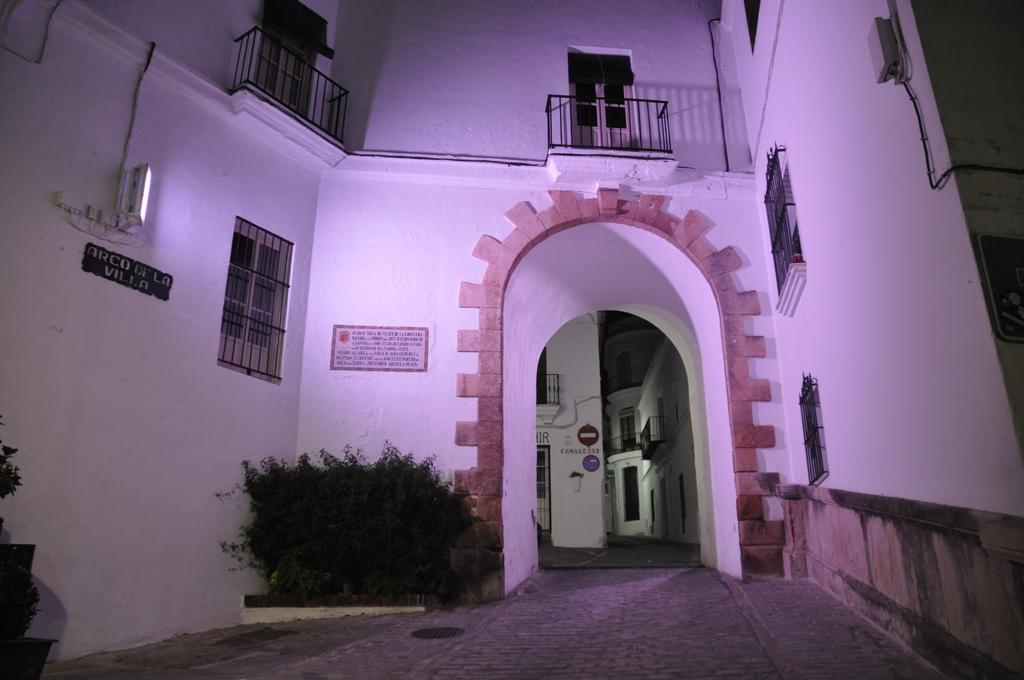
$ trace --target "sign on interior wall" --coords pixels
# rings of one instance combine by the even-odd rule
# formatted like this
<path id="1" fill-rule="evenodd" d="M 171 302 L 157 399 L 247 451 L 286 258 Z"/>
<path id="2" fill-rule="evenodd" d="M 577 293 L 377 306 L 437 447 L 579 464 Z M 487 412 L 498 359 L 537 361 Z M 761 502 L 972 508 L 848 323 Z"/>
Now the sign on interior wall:
<path id="1" fill-rule="evenodd" d="M 87 243 L 82 260 L 82 270 L 120 284 L 164 301 L 169 300 L 169 293 L 173 280 L 172 276 L 145 264 L 92 243 Z"/>
<path id="2" fill-rule="evenodd" d="M 986 291 L 988 293 L 990 314 L 995 334 L 1003 340 L 1011 342 L 1024 342 L 1024 238 L 981 234 L 977 239 Z"/>
<path id="3" fill-rule="evenodd" d="M 428 329 L 424 327 L 399 327 L 335 325 L 333 331 L 331 361 L 331 370 L 418 372 L 427 372 L 428 349 Z"/>

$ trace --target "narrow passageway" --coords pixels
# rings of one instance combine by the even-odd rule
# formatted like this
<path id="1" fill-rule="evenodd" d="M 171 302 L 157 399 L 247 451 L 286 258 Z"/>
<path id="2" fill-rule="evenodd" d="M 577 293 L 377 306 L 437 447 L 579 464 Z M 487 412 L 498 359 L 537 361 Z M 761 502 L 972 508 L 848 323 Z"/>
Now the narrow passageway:
<path id="1" fill-rule="evenodd" d="M 743 583 L 708 569 L 580 569 L 537 573 L 506 599 L 486 605 L 433 610 L 422 614 L 390 615 L 238 627 L 179 637 L 162 643 L 48 666 L 45 678 L 123 680 L 129 678 L 210 680 L 232 678 L 376 679 L 479 678 L 487 680 L 549 678 L 622 678 L 888 679 L 939 680 L 943 677 L 812 583 L 775 580 Z M 452 637 L 416 637 L 415 632 L 438 628 L 457 629 Z"/>
<path id="2" fill-rule="evenodd" d="M 610 535 L 607 539 L 607 546 L 602 548 L 566 548 L 553 546 L 549 543 L 541 543 L 539 547 L 539 565 L 542 570 L 575 569 L 701 567 L 699 544 L 678 543 L 646 536 L 620 536 Z"/>

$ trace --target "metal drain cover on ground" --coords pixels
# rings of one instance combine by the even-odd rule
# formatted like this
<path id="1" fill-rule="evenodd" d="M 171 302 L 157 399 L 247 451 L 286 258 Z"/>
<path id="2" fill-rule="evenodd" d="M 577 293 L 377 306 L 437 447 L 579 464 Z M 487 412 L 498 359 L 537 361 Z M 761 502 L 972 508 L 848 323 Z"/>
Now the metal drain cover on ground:
<path id="1" fill-rule="evenodd" d="M 456 637 L 464 633 L 463 629 L 455 627 L 434 627 L 432 628 L 425 628 L 416 630 L 411 633 L 413 637 L 421 639 L 439 639 Z"/>

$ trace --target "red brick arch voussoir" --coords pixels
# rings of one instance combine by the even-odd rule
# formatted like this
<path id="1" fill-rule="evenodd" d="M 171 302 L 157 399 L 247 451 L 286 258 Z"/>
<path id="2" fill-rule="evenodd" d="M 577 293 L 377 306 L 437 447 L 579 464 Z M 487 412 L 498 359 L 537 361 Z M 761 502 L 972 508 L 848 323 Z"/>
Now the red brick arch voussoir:
<path id="1" fill-rule="evenodd" d="M 592 222 L 609 222 L 639 227 L 664 239 L 686 255 L 705 276 L 716 299 L 721 322 L 731 428 L 741 554 L 744 574 L 782 574 L 783 522 L 764 520 L 762 497 L 773 493 L 777 475 L 758 471 L 756 449 L 775 446 L 775 431 L 772 426 L 754 424 L 753 401 L 771 401 L 770 382 L 749 376 L 749 359 L 766 356 L 765 337 L 746 335 L 744 318 L 762 313 L 757 291 L 738 291 L 732 272 L 742 267 L 742 260 L 733 245 L 716 250 L 703 236 L 713 226 L 709 218 L 691 209 L 682 219 L 662 210 L 666 196 L 642 195 L 634 201 L 621 200 L 617 189 L 599 189 L 596 198 L 584 199 L 569 191 L 549 190 L 553 205 L 537 213 L 529 202 L 520 202 L 504 214 L 515 228 L 502 240 L 482 235 L 471 254 L 488 264 L 482 282 L 460 282 L 458 306 L 479 309 L 478 328 L 458 330 L 457 351 L 478 353 L 478 372 L 457 375 L 457 396 L 477 399 L 477 420 L 456 422 L 455 444 L 477 448 L 477 466 L 455 472 L 456 489 L 466 495 L 477 521 L 459 540 L 452 554 L 452 567 L 465 578 L 469 599 L 489 600 L 503 597 L 502 550 L 502 484 L 504 460 L 503 441 L 502 315 L 506 287 L 517 264 L 539 242 L 565 229 Z"/>

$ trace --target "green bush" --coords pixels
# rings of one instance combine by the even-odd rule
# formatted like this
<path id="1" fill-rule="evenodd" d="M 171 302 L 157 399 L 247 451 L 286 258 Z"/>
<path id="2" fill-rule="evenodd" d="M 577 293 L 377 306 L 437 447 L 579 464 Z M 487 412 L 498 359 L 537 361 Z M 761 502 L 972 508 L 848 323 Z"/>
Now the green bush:
<path id="1" fill-rule="evenodd" d="M 257 465 L 243 461 L 243 490 L 250 500 L 252 519 L 242 527 L 239 543 L 221 544 L 224 549 L 248 566 L 255 567 L 268 583 L 270 592 L 305 595 L 359 593 L 386 595 L 417 593 L 449 597 L 457 588 L 449 564 L 449 551 L 458 535 L 468 527 L 471 520 L 463 502 L 440 478 L 432 458 L 418 462 L 386 443 L 380 459 L 370 463 L 348 448 L 340 459 L 321 450 L 317 465 L 305 453 L 293 464 L 267 457 Z"/>
<path id="2" fill-rule="evenodd" d="M 36 613 L 39 596 L 38 590 L 32 581 L 31 573 L 22 566 L 11 561 L 0 561 L 0 640 L 14 639 L 23 637 Z"/>

